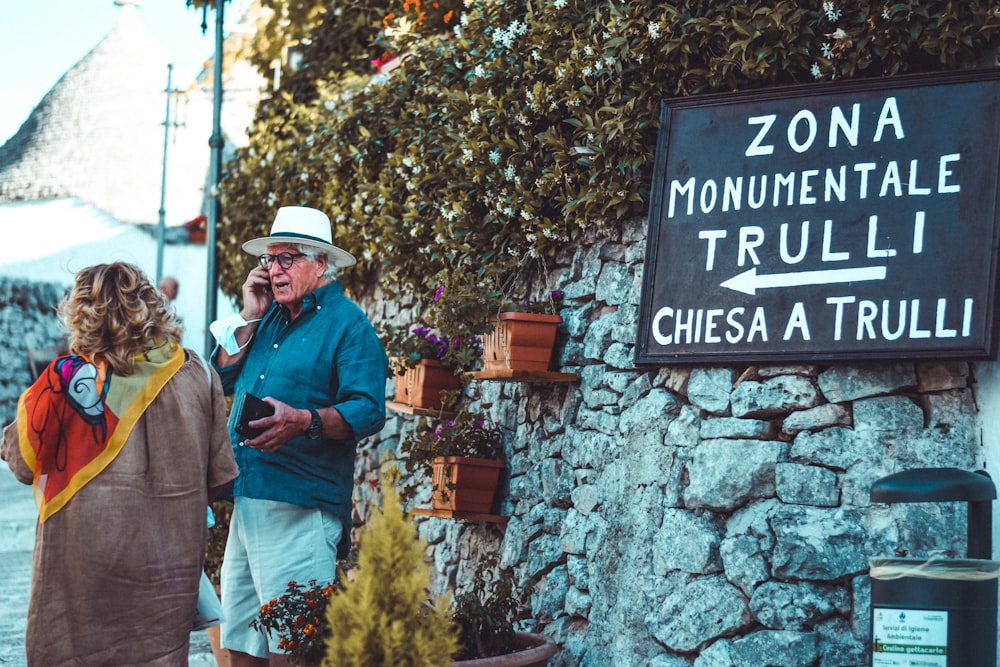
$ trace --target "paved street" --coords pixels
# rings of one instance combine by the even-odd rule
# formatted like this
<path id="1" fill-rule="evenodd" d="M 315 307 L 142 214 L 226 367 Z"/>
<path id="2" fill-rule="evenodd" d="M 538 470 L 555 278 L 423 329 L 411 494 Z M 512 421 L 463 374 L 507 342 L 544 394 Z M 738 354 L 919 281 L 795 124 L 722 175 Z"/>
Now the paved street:
<path id="1" fill-rule="evenodd" d="M 0 667 L 26 667 L 26 659 L 23 646 L 31 573 L 31 564 L 34 530 L 37 514 L 31 498 L 30 487 L 18 483 L 5 464 L 0 461 L 0 551 Z M 215 667 L 216 663 L 212 655 L 206 632 L 192 633 L 190 667 Z"/>

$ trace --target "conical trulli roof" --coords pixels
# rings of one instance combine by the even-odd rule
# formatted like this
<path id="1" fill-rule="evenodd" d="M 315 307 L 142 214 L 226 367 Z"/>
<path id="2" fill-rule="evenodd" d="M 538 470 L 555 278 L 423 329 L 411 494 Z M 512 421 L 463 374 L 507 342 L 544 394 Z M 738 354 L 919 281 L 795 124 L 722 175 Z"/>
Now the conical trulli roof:
<path id="1" fill-rule="evenodd" d="M 119 221 L 154 224 L 158 220 L 163 160 L 167 78 L 169 55 L 140 21 L 135 6 L 125 3 L 117 26 L 56 83 L 17 132 L 0 150 L 0 203 L 21 200 L 34 201 L 73 195 L 106 211 Z M 186 165 L 186 172 L 179 187 L 172 178 L 168 183 L 166 209 L 175 223 L 198 215 L 209 159 L 208 139 L 211 128 L 182 128 L 168 146 L 168 161 Z M 199 136 L 196 149 L 181 135 Z M 192 114 L 188 108 L 187 119 L 203 117 L 205 113 Z M 173 87 L 181 83 L 174 76 Z"/>

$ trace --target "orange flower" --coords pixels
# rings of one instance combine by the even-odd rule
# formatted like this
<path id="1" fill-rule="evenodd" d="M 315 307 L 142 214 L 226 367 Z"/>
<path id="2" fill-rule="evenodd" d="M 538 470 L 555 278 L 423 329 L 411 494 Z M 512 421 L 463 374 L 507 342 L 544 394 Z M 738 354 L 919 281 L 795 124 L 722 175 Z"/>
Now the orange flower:
<path id="1" fill-rule="evenodd" d="M 449 10 L 443 17 L 443 22 L 446 24 L 450 23 L 454 15 L 454 10 Z"/>
<path id="2" fill-rule="evenodd" d="M 307 624 L 303 630 L 303 631 L 307 636 L 313 634 L 314 630 L 314 626 L 311 624 Z"/>

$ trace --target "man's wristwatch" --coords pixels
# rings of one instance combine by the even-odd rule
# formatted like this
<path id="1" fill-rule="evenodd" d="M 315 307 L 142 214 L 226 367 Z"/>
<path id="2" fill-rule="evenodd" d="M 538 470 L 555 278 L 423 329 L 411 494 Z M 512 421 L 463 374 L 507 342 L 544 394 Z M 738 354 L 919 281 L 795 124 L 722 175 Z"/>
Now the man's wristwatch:
<path id="1" fill-rule="evenodd" d="M 319 414 L 316 409 L 309 409 L 311 420 L 306 433 L 307 437 L 312 440 L 319 439 L 322 433 L 323 424 Z"/>

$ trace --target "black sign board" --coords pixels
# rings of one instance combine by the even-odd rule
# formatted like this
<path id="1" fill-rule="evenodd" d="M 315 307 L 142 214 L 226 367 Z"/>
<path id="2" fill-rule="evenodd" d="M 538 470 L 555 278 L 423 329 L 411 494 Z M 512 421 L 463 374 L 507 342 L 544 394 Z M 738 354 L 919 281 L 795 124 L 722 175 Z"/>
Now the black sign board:
<path id="1" fill-rule="evenodd" d="M 1000 169 L 1000 69 L 879 79 L 667 100 L 663 103 L 653 179 L 648 242 L 636 351 L 637 364 L 703 363 L 908 358 L 990 358 L 996 353 L 994 316 L 1000 215 L 998 177 Z"/>

